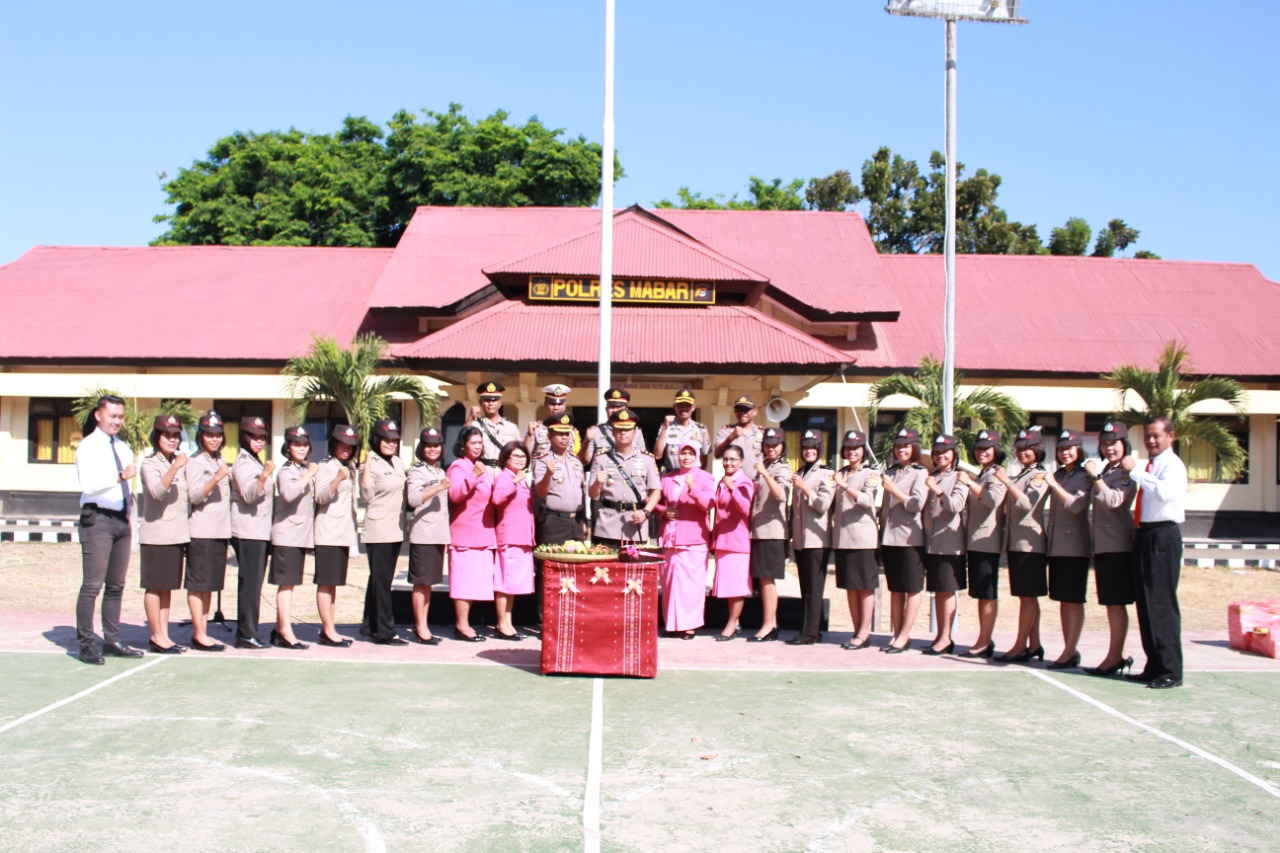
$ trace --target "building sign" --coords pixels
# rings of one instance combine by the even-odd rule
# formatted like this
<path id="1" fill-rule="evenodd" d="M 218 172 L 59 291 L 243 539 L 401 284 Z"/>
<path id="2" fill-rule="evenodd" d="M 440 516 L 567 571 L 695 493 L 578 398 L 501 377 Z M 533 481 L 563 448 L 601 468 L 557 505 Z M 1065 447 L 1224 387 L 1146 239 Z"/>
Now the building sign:
<path id="1" fill-rule="evenodd" d="M 611 298 L 615 302 L 678 305 L 715 305 L 715 287 L 713 282 L 654 279 L 614 278 Z M 529 276 L 529 300 L 540 301 L 599 302 L 599 278 L 539 276 Z"/>

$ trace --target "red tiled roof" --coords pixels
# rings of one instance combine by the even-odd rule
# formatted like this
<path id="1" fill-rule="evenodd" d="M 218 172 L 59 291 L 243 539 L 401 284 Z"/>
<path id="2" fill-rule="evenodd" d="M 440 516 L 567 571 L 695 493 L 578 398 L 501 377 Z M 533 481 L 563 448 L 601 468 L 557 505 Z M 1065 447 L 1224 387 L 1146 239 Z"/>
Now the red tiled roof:
<path id="1" fill-rule="evenodd" d="M 1274 318 L 1280 317 L 1280 287 L 1248 264 L 1071 257 L 978 255 L 956 257 L 956 362 L 960 370 L 1028 374 L 1042 372 L 1101 374 L 1120 364 L 1153 365 L 1168 340 L 1187 342 L 1194 373 L 1249 377 L 1280 376 L 1280 341 L 1275 333 Z M 912 369 L 923 355 L 942 356 L 944 283 L 943 256 L 884 255 L 881 261 L 904 307 L 898 322 L 866 325 L 852 348 L 860 368 Z"/>
<path id="2" fill-rule="evenodd" d="M 850 360 L 848 356 L 750 308 L 739 306 L 714 306 L 703 308 L 681 308 L 621 306 L 613 308 L 612 362 L 616 368 L 655 371 L 672 368 L 713 370 L 727 366 L 739 369 L 808 374 L 829 372 Z M 582 369 L 598 364 L 598 307 L 566 305 L 552 307 L 512 301 L 495 305 L 416 342 L 396 348 L 395 356 L 422 362 L 425 367 L 443 370 L 510 365 L 525 369 Z"/>
<path id="3" fill-rule="evenodd" d="M 664 224 L 629 209 L 615 215 L 613 272 L 615 276 L 726 281 L 764 282 L 768 279 L 760 273 L 741 265 Z M 565 241 L 517 259 L 486 267 L 485 272 L 491 275 L 501 273 L 600 276 L 601 228 L 598 215 L 597 224 Z"/>
<path id="4" fill-rule="evenodd" d="M 748 280 L 768 280 L 770 294 L 813 319 L 893 318 L 899 309 L 862 219 L 855 213 L 656 210 L 630 214 L 634 221 L 659 220 L 673 225 L 672 240 L 657 242 L 653 237 L 658 226 L 630 228 L 615 240 L 615 263 L 659 259 L 666 263 L 692 264 L 695 247 L 700 244 L 706 265 L 716 258 L 733 280 L 742 280 L 742 267 L 752 274 Z M 600 210 L 580 208 L 462 208 L 422 207 L 417 210 L 373 294 L 370 307 L 442 309 L 454 306 L 491 285 L 483 270 L 545 253 L 548 261 L 598 271 L 598 236 L 593 246 L 589 233 L 599 226 Z M 626 244 L 629 237 L 644 238 L 645 245 L 634 249 Z M 615 274 L 662 275 L 658 272 L 631 273 L 616 265 Z M 645 258 L 651 248 L 658 254 Z"/>
<path id="5" fill-rule="evenodd" d="M 6 308 L 0 314 L 0 357 L 42 359 L 284 360 L 306 350 L 313 332 L 350 341 L 367 312 L 369 294 L 393 250 L 268 247 L 37 247 L 0 269 L 0 296 Z"/>

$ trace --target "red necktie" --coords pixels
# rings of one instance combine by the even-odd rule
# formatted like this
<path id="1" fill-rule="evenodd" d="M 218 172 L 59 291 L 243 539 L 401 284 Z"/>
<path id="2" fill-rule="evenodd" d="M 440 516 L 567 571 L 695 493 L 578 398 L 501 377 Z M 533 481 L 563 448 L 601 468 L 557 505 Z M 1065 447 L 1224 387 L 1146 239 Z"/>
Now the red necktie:
<path id="1" fill-rule="evenodd" d="M 1142 520 L 1141 513 L 1143 495 L 1146 488 L 1140 488 L 1134 504 L 1134 517 L 1135 525 L 1140 525 Z M 1145 470 L 1148 474 L 1152 469 L 1154 464 L 1154 460 L 1148 460 Z"/>

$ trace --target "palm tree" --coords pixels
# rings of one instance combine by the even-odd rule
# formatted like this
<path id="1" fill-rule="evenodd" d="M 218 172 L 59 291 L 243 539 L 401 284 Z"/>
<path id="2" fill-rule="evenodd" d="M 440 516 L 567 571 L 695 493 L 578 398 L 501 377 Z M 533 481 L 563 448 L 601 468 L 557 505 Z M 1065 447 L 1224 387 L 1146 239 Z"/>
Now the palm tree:
<path id="1" fill-rule="evenodd" d="M 921 359 L 920 368 L 912 375 L 895 373 L 872 385 L 870 390 L 869 421 L 874 423 L 881 403 L 890 396 L 901 394 L 918 400 L 920 405 L 908 411 L 892 432 L 878 442 L 877 453 L 887 459 L 892 447 L 893 435 L 903 427 L 917 430 L 926 444 L 933 437 L 943 432 L 944 365 L 930 355 Z M 996 429 L 1006 443 L 1026 423 L 1027 414 L 1012 397 L 991 387 L 975 388 L 962 396 L 958 393 L 964 377 L 957 370 L 954 374 L 954 386 L 957 390 L 953 407 L 956 438 L 971 451 L 977 432 L 982 429 Z"/>
<path id="2" fill-rule="evenodd" d="M 159 415 L 171 415 L 177 418 L 184 429 L 193 426 L 198 418 L 198 413 L 188 402 L 177 400 L 162 400 L 158 407 L 143 410 L 139 408 L 137 398 L 125 400 L 125 421 L 119 434 L 119 439 L 131 447 L 135 453 L 141 453 L 150 446 L 149 438 L 155 417 Z M 108 395 L 121 396 L 115 390 L 103 387 L 96 387 L 87 390 L 72 402 L 72 412 L 76 422 L 82 426 L 86 425 L 101 398 Z"/>
<path id="3" fill-rule="evenodd" d="M 290 359 L 282 372 L 288 378 L 287 387 L 294 414 L 304 413 L 310 403 L 320 401 L 337 403 L 344 411 L 349 422 L 364 438 L 369 435 L 374 422 L 387 416 L 395 395 L 407 396 L 416 404 L 423 425 L 435 421 L 437 414 L 437 398 L 418 378 L 402 374 L 376 375 L 375 371 L 388 357 L 389 343 L 372 332 L 356 337 L 350 348 L 343 348 L 331 337 L 314 336 L 308 353 Z"/>
<path id="4" fill-rule="evenodd" d="M 1150 417 L 1166 417 L 1172 422 L 1173 431 L 1180 444 L 1188 447 L 1202 440 L 1216 451 L 1222 479 L 1228 482 L 1235 480 L 1242 472 L 1247 462 L 1247 456 L 1237 437 L 1229 431 L 1220 419 L 1196 416 L 1189 411 L 1195 404 L 1210 400 L 1221 400 L 1229 404 L 1242 420 L 1246 413 L 1243 408 L 1245 390 L 1241 384 L 1230 378 L 1209 376 L 1193 381 L 1185 377 L 1190 365 L 1185 344 L 1170 340 L 1159 357 L 1155 371 L 1132 365 L 1121 365 L 1101 377 L 1117 383 L 1122 406 L 1126 392 L 1131 391 L 1141 399 L 1144 408 L 1123 407 L 1115 417 L 1129 426 L 1141 426 Z"/>

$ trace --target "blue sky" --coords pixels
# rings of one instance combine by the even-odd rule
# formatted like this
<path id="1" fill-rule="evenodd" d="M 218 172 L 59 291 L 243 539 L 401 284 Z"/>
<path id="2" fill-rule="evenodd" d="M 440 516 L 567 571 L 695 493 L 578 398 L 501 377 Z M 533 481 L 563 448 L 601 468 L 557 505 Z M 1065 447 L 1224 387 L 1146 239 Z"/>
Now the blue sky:
<path id="1" fill-rule="evenodd" d="M 143 245 L 164 230 L 150 218 L 167 210 L 157 173 L 174 174 L 231 131 L 295 128 L 329 133 L 350 113 L 385 122 L 398 108 L 442 110 L 457 101 L 476 119 L 499 109 L 597 140 L 602 136 L 603 0 L 342 3 L 334 2 L 29 2 L 0 0 L 0 264 L 38 245 Z M 1280 4 L 1271 0 L 1126 2 L 1035 0 L 1023 4 L 1032 22 L 1024 27 L 971 23 L 959 24 L 959 158 L 970 171 L 983 166 L 1005 178 L 999 201 L 1014 219 L 1039 225 L 1042 236 L 1071 216 L 1082 216 L 1096 229 L 1117 216 L 1143 232 L 1138 245 L 1168 258 L 1248 262 L 1280 281 L 1280 240 L 1275 239 L 1280 173 L 1273 165 L 1280 120 Z M 616 105 L 618 153 L 628 176 L 617 184 L 617 205 L 650 204 L 686 186 L 705 195 L 744 195 L 748 176 L 806 179 L 860 166 L 882 144 L 918 162 L 943 145 L 943 24 L 885 15 L 882 0 L 754 2 L 618 0 Z"/>

